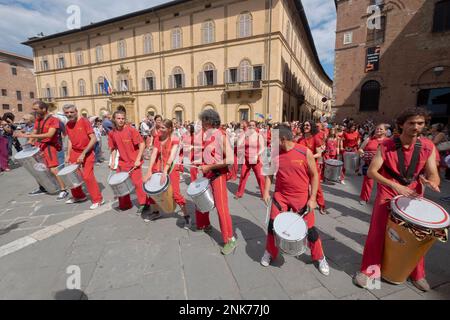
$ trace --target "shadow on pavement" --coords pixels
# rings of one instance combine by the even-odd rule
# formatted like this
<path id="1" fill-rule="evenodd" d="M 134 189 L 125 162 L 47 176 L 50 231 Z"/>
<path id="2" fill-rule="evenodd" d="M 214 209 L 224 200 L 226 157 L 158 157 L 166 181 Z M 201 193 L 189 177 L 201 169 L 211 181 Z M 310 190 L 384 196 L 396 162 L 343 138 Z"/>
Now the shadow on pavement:
<path id="1" fill-rule="evenodd" d="M 27 221 L 19 221 L 21 222 L 11 224 L 11 225 L 6 228 L 2 229 L 0 229 L 0 236 L 8 233 L 13 230 L 17 229 L 20 225 L 21 224 L 25 223 Z"/>
<path id="2" fill-rule="evenodd" d="M 55 297 L 54 295 L 55 300 L 89 300 L 88 297 L 83 291 L 75 289 L 71 290 L 66 289 L 66 290 L 59 291 L 55 293 Z"/>
<path id="3" fill-rule="evenodd" d="M 234 196 L 230 199 L 232 200 L 236 200 L 233 198 L 237 191 L 239 186 L 239 179 L 237 179 L 236 182 L 227 182 L 227 188 L 229 191 Z M 247 194 L 254 197 L 261 198 L 261 194 L 260 193 L 252 192 L 246 189 L 245 188 L 244 194 Z"/>

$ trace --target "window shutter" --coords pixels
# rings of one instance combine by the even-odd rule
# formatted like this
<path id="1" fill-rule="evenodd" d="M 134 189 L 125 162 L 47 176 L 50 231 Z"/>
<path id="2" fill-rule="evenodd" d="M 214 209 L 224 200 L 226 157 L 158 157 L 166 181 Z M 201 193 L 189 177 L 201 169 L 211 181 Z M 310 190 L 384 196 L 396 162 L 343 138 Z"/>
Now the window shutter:
<path id="1" fill-rule="evenodd" d="M 248 78 L 250 81 L 254 81 L 255 77 L 254 79 L 254 71 L 253 66 L 250 66 L 248 69 L 248 74 L 249 72 Z"/>
<path id="2" fill-rule="evenodd" d="M 198 75 L 198 86 L 204 86 L 203 80 L 203 76 L 202 73 L 204 72 L 200 72 Z"/>
<path id="3" fill-rule="evenodd" d="M 217 70 L 213 70 L 213 85 L 217 85 Z"/>
<path id="4" fill-rule="evenodd" d="M 173 79 L 173 75 L 169 75 L 168 83 L 169 87 L 169 89 L 173 89 L 174 88 Z"/>
<path id="5" fill-rule="evenodd" d="M 260 80 L 265 80 L 269 78 L 267 77 L 266 76 L 265 71 L 266 73 L 265 66 L 266 65 L 262 65 L 261 77 L 262 79 Z"/>
<path id="6" fill-rule="evenodd" d="M 156 90 L 156 77 L 152 77 L 151 80 L 152 78 L 152 86 L 151 90 Z"/>
<path id="7" fill-rule="evenodd" d="M 145 76 L 142 80 L 142 89 L 140 90 L 144 91 L 148 91 L 147 85 L 146 81 L 147 83 Z"/>
<path id="8" fill-rule="evenodd" d="M 182 74 L 181 77 L 181 81 L 183 89 L 185 86 L 185 74 Z"/>
<path id="9" fill-rule="evenodd" d="M 228 69 L 226 70 L 225 70 L 224 74 L 225 80 L 225 84 L 229 83 L 230 75 L 230 70 Z"/>

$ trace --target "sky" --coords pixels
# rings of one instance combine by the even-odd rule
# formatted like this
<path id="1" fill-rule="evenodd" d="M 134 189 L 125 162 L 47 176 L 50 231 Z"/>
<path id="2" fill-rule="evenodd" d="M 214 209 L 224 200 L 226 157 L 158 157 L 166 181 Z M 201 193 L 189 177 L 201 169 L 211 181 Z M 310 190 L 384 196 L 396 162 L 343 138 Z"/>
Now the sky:
<path id="1" fill-rule="evenodd" d="M 69 15 L 66 11 L 69 6 L 78 5 L 81 10 L 81 26 L 94 22 L 98 22 L 118 16 L 155 6 L 170 1 L 164 0 L 73 0 L 0 0 L 0 49 L 32 57 L 32 48 L 19 44 L 29 38 L 43 32 L 45 36 L 67 30 L 66 21 Z M 333 74 L 336 12 L 333 0 L 302 0 L 320 59 L 328 75 L 332 78 Z"/>

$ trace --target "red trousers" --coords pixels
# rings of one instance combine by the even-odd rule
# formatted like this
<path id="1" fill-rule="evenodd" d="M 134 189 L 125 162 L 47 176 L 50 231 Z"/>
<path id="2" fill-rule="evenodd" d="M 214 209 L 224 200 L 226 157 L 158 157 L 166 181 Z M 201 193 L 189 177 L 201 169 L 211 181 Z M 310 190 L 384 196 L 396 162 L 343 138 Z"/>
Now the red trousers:
<path id="1" fill-rule="evenodd" d="M 366 174 L 364 177 L 364 178 L 360 196 L 360 199 L 367 202 L 370 200 L 371 195 L 374 183 L 373 179 L 369 178 Z"/>
<path id="2" fill-rule="evenodd" d="M 86 188 L 91 197 L 92 203 L 101 203 L 103 199 L 102 195 L 99 188 L 94 172 L 95 154 L 91 151 L 85 158 L 82 167 L 82 175 L 86 185 Z M 75 199 L 81 199 L 87 197 L 83 190 L 81 185 L 77 188 L 71 189 L 72 197 Z M 78 152 L 74 150 L 72 150 L 69 157 L 69 163 L 76 163 L 78 158 L 82 152 Z"/>
<path id="3" fill-rule="evenodd" d="M 249 164 L 246 160 L 245 162 L 242 166 L 240 180 L 238 188 L 236 195 L 238 197 L 242 197 L 244 193 L 246 184 L 250 174 L 250 170 L 253 170 L 259 186 L 261 195 L 261 199 L 263 197 L 265 184 L 265 179 L 263 175 L 262 174 L 262 166 L 261 162 L 257 161 L 259 162 L 255 164 Z"/>
<path id="4" fill-rule="evenodd" d="M 292 209 L 295 213 L 306 206 L 308 195 L 299 195 L 295 197 L 287 197 L 278 192 L 274 192 L 274 200 L 272 203 L 270 218 L 266 243 L 266 249 L 274 260 L 278 255 L 278 249 L 275 244 L 275 237 L 273 227 L 273 221 L 281 212 L 285 212 Z M 324 256 L 321 241 L 316 228 L 314 227 L 315 223 L 315 217 L 313 211 L 303 216 L 308 228 L 308 245 L 311 250 L 312 261 L 316 261 L 321 260 Z M 277 208 L 275 201 L 280 205 L 281 209 Z"/>
<path id="5" fill-rule="evenodd" d="M 317 204 L 321 207 L 325 207 L 325 201 L 321 185 L 321 183 L 319 182 L 317 194 Z"/>
<path id="6" fill-rule="evenodd" d="M 364 249 L 361 268 L 361 272 L 362 272 L 369 276 L 373 275 L 373 271 L 371 272 L 367 270 L 370 266 L 376 266 L 381 269 L 381 265 L 383 256 L 386 228 L 389 216 L 389 201 L 385 195 L 378 193 L 375 202 L 372 214 L 370 226 Z M 425 277 L 424 259 L 422 258 L 410 276 L 412 280 L 419 280 Z"/>
<path id="7" fill-rule="evenodd" d="M 140 167 L 133 170 L 130 174 L 131 179 L 135 187 L 135 190 L 137 197 L 139 205 L 145 205 L 148 203 L 146 194 L 143 188 L 142 169 Z M 127 210 L 133 207 L 130 195 L 119 197 L 119 208 L 122 210 Z M 120 164 L 117 169 L 117 172 L 127 172 L 131 169 L 129 166 L 125 167 L 121 167 Z"/>
<path id="8" fill-rule="evenodd" d="M 212 191 L 215 204 L 218 214 L 220 227 L 224 243 L 226 243 L 233 238 L 233 234 L 232 221 L 228 205 L 228 199 L 226 175 L 222 174 L 211 182 Z M 209 212 L 202 213 L 196 209 L 196 220 L 197 228 L 202 229 L 210 225 Z M 191 171 L 191 181 L 195 181 L 197 175 L 198 174 L 194 173 L 195 179 L 193 179 L 192 170 Z"/>
<path id="9" fill-rule="evenodd" d="M 186 201 L 182 194 L 181 195 L 180 186 L 180 175 L 179 177 L 180 172 L 179 171 L 174 169 L 169 175 L 171 186 L 172 184 L 173 197 L 176 203 L 180 206 L 184 206 L 186 205 Z M 149 199 L 149 204 L 155 204 L 155 202 L 150 196 Z"/>

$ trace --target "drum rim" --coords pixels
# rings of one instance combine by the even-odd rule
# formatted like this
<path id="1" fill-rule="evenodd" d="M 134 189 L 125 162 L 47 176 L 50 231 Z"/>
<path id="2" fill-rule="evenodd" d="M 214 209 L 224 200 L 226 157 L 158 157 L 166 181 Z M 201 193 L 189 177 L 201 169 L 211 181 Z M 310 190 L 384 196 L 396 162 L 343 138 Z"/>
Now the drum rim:
<path id="1" fill-rule="evenodd" d="M 207 191 L 207 190 L 211 188 L 211 184 L 209 180 L 210 179 L 204 178 L 206 177 L 202 177 L 194 181 L 190 184 L 189 185 L 187 189 L 186 188 L 186 193 L 191 197 L 196 197 L 201 195 Z M 195 194 L 191 194 L 189 191 L 189 187 L 199 181 L 201 179 L 208 181 L 208 185 L 207 188 L 206 188 L 200 192 Z"/>
<path id="2" fill-rule="evenodd" d="M 33 157 L 34 156 L 39 153 L 40 149 L 37 147 L 32 147 L 34 148 L 25 149 L 15 154 L 14 157 L 15 160 L 21 160 Z M 30 155 L 26 157 L 16 157 L 22 153 L 23 155 L 26 152 L 30 152 L 32 151 L 36 151 Z"/>
<path id="3" fill-rule="evenodd" d="M 108 184 L 111 186 L 115 186 L 120 184 L 123 183 L 129 179 L 130 179 L 130 175 L 126 172 L 125 171 L 123 172 L 118 172 L 110 176 L 108 180 Z M 112 177 L 113 177 L 118 174 L 123 174 L 121 173 L 125 173 L 127 174 L 127 178 L 120 182 L 115 183 L 111 183 L 111 181 Z"/>
<path id="4" fill-rule="evenodd" d="M 305 221 L 301 216 L 294 212 L 290 211 L 286 211 L 278 214 L 277 217 L 275 217 L 273 224 L 273 228 L 274 232 L 276 235 L 281 237 L 281 240 L 282 239 L 288 241 L 297 242 L 303 240 L 307 235 L 308 231 L 308 227 Z M 305 227 L 306 227 L 305 230 L 303 237 L 297 240 L 290 240 L 283 238 L 277 233 L 275 227 L 275 222 L 279 216 L 280 217 L 283 213 L 287 213 L 296 215 L 300 217 Z"/>
<path id="5" fill-rule="evenodd" d="M 77 164 L 70 164 L 64 167 L 59 171 L 57 175 L 60 176 L 64 176 L 75 172 L 79 169 L 79 165 Z M 64 173 L 64 169 L 68 168 L 70 167 L 72 167 L 76 168 L 75 170 L 65 173 Z M 64 174 L 62 174 L 63 172 Z"/>
<path id="6" fill-rule="evenodd" d="M 344 165 L 343 161 L 332 159 L 328 159 L 323 162 L 327 165 L 335 167 L 340 167 Z M 341 163 L 339 164 L 334 164 L 328 163 L 331 161 L 338 161 Z"/>
<path id="7" fill-rule="evenodd" d="M 444 213 L 445 219 L 441 221 L 437 222 L 426 222 L 415 218 L 411 216 L 407 213 L 402 210 L 397 206 L 397 202 L 400 198 L 404 198 L 406 196 L 398 195 L 391 200 L 391 208 L 394 213 L 402 219 L 417 226 L 422 227 L 434 229 L 439 229 L 448 228 L 450 225 L 450 216 L 448 212 L 444 208 L 438 204 L 430 200 L 423 197 L 417 198 L 425 201 L 434 205 Z M 443 225 L 444 221 L 447 221 L 446 225 Z"/>
<path id="8" fill-rule="evenodd" d="M 156 195 L 161 193 L 167 191 L 170 185 L 170 179 L 169 175 L 167 175 L 167 179 L 165 184 L 162 189 L 161 189 L 157 191 L 150 191 L 146 188 L 146 184 L 151 181 L 149 180 L 143 183 L 143 187 L 145 192 L 151 195 Z M 159 173 L 154 173 L 154 175 L 157 174 Z M 159 175 L 161 174 L 160 172 Z"/>

